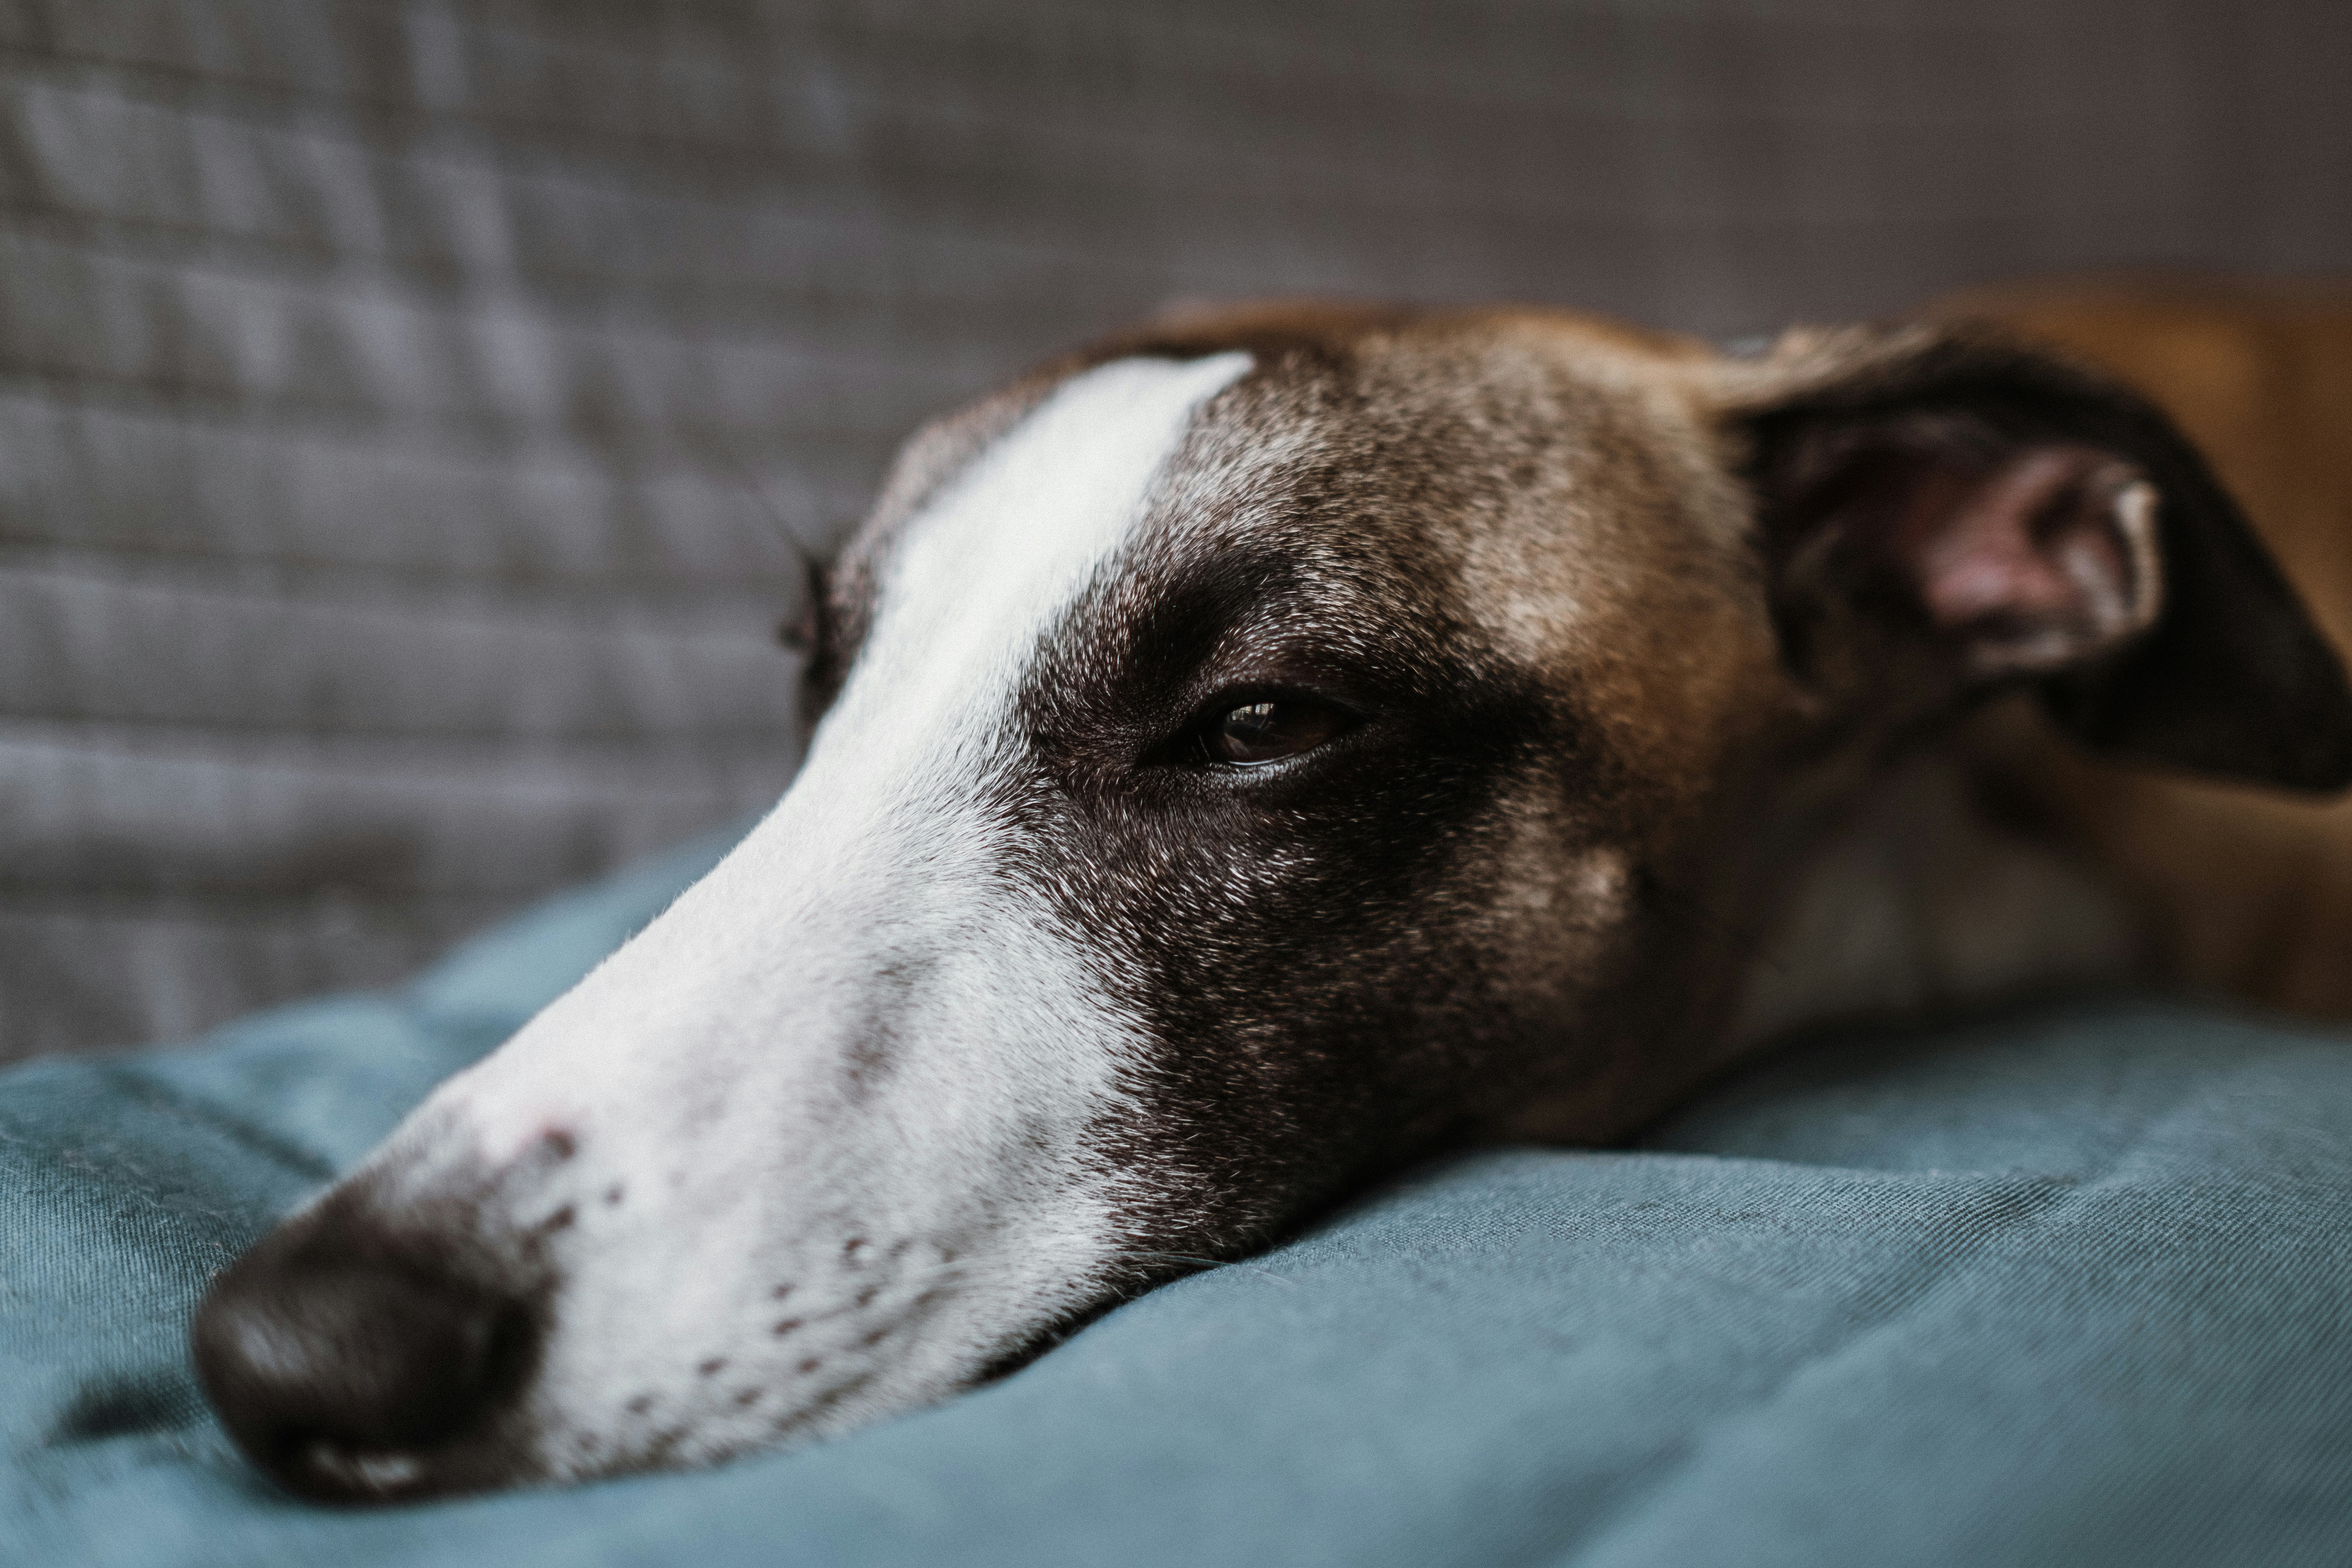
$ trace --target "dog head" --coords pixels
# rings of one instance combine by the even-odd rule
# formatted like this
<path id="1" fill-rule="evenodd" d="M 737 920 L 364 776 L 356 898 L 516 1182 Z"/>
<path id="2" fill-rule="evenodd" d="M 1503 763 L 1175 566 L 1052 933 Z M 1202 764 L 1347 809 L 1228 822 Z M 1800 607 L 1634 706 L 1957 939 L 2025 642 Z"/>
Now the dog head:
<path id="1" fill-rule="evenodd" d="M 2314 788 L 2352 774 L 2352 707 L 2335 661 L 2195 457 L 2146 405 L 2084 374 L 1963 328 L 1797 336 L 1748 361 L 1570 315 L 1287 308 L 1174 324 L 1058 363 L 918 436 L 826 584 L 807 634 L 814 737 L 801 777 L 709 878 L 497 1053 L 444 1086 L 366 1163 L 217 1280 L 194 1329 L 198 1365 L 232 1432 L 277 1476 L 328 1497 L 384 1497 L 707 1461 L 775 1440 L 835 1432 L 966 1386 L 1100 1307 L 1196 1264 L 1244 1253 L 1400 1161 L 1531 1119 L 1572 1138 L 1617 1136 L 1715 1068 L 1755 932 L 1812 832 L 1911 738 L 2001 683 L 2039 682 L 2060 720 L 2099 746 Z"/>

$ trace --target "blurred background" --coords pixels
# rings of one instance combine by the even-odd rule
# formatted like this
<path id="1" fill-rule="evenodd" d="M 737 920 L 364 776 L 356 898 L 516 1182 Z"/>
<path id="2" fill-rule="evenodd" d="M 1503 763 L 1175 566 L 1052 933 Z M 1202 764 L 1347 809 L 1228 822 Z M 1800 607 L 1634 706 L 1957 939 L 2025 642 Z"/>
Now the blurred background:
<path id="1" fill-rule="evenodd" d="M 2019 275 L 2144 268 L 2293 273 L 2352 271 L 2352 7 L 2338 0 L 1463 0 L 1442 5 L 920 0 L 11 0 L 0 5 L 0 1058 L 163 1039 L 306 992 L 386 982 L 529 900 L 772 799 L 791 771 L 793 664 L 770 635 L 801 592 L 792 535 L 821 547 L 853 521 L 908 426 L 1055 348 L 1174 300 L 1282 292 L 1560 301 L 1724 337 L 1898 310 L 1942 289 Z"/>

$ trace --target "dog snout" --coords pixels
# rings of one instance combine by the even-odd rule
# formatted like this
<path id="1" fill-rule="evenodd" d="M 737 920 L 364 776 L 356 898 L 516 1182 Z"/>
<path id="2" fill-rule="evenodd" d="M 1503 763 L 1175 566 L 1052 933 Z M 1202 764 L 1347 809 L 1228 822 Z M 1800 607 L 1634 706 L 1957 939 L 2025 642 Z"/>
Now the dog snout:
<path id="1" fill-rule="evenodd" d="M 363 1225 L 345 1222 L 291 1226 L 260 1244 L 214 1282 L 193 1321 L 192 1349 L 199 1375 L 233 1437 L 271 1475 L 299 1493 L 331 1500 L 364 1500 L 463 1488 L 501 1413 L 519 1395 L 535 1352 L 534 1316 L 528 1302 L 483 1287 L 425 1247 L 394 1244 Z"/>

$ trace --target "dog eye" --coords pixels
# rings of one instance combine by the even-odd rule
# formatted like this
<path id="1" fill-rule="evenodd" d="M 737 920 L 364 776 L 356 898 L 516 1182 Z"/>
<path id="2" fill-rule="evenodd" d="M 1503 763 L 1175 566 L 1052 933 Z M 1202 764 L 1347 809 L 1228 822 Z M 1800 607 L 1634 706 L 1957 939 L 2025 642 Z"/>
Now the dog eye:
<path id="1" fill-rule="evenodd" d="M 1238 766 L 1253 766 L 1303 753 L 1336 737 L 1349 726 L 1349 716 L 1335 707 L 1308 700 L 1285 698 L 1256 700 L 1226 710 L 1207 726 L 1202 742 L 1211 761 Z"/>

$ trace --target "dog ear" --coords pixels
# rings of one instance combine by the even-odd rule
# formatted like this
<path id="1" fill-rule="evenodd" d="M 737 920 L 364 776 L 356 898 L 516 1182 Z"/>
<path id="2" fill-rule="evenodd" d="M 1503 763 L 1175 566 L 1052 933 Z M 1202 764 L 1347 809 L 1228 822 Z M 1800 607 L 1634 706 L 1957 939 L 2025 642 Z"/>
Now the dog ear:
<path id="1" fill-rule="evenodd" d="M 2105 377 L 1984 327 L 1944 325 L 1790 335 L 1763 358 L 1726 363 L 1730 415 L 1744 438 L 1776 616 L 1792 668 L 1810 680 L 1899 689 L 1913 705 L 2027 679 L 2058 721 L 2084 742 L 2116 753 L 2241 781 L 2315 791 L 2352 784 L 2352 696 L 2340 662 L 2240 512 L 2189 442 L 2153 405 Z"/>

